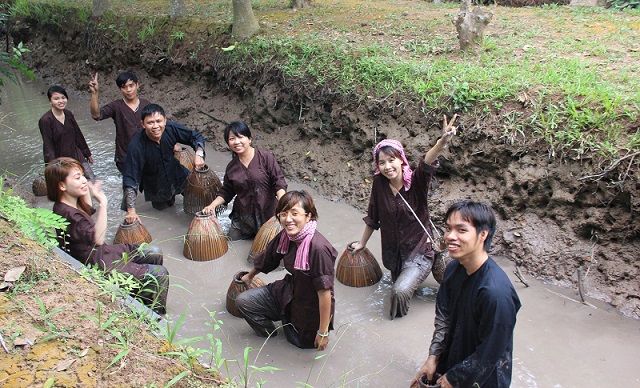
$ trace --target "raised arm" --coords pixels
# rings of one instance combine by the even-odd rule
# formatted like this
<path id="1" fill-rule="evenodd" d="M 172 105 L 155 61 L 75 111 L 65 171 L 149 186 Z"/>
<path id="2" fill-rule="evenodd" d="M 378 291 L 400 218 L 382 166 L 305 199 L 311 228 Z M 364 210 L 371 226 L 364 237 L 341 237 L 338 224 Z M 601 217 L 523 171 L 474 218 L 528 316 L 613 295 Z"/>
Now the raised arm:
<path id="1" fill-rule="evenodd" d="M 89 84 L 89 89 L 91 94 L 90 101 L 90 109 L 91 115 L 94 120 L 99 120 L 100 118 L 99 96 L 99 92 L 98 73 L 94 73 L 96 74 L 90 79 Z"/>
<path id="2" fill-rule="evenodd" d="M 97 203 L 96 215 L 96 222 L 94 232 L 94 244 L 99 246 L 104 244 L 107 227 L 107 198 L 101 187 L 102 182 L 98 181 L 94 184 L 90 181 L 86 181 L 91 194 Z"/>
<path id="3" fill-rule="evenodd" d="M 455 115 L 451 119 L 451 121 L 447 122 L 447 117 L 448 116 L 444 115 L 443 126 L 443 132 L 442 136 L 436 143 L 425 155 L 424 159 L 425 163 L 429 165 L 433 163 L 437 158 L 444 150 L 450 141 L 456 133 L 457 127 L 453 126 L 457 117 L 457 114 L 453 114 Z"/>

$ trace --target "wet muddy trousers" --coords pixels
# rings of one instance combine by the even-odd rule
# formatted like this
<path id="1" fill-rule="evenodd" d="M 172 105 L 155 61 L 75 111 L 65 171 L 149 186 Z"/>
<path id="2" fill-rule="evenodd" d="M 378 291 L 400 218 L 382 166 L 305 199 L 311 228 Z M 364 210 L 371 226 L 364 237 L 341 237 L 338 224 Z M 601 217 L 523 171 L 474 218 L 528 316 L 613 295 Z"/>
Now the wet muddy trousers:
<path id="1" fill-rule="evenodd" d="M 162 315 L 166 314 L 166 306 L 169 284 L 169 275 L 168 271 L 163 265 L 163 255 L 161 250 L 156 246 L 146 245 L 140 248 L 140 254 L 133 258 L 136 263 L 146 265 L 146 272 L 141 280 L 142 285 L 138 293 L 138 297 L 150 308 L 155 312 Z"/>
<path id="2" fill-rule="evenodd" d="M 283 320 L 279 313 L 280 309 L 279 304 L 266 287 L 261 287 L 247 290 L 239 294 L 236 299 L 236 305 L 238 309 L 257 335 L 262 337 L 277 336 L 277 329 L 274 322 L 282 320 L 283 330 L 286 336 L 288 342 L 300 348 L 305 349 L 313 348 L 313 342 L 309 344 L 303 341 L 300 334 L 293 325 Z"/>
<path id="3" fill-rule="evenodd" d="M 427 278 L 431 270 L 431 264 L 417 267 L 409 267 L 402 270 L 397 278 L 393 279 L 393 273 L 392 275 L 392 279 L 394 283 L 391 290 L 390 301 L 390 319 L 392 320 L 396 317 L 401 317 L 407 314 L 409 309 L 411 299 L 419 285 Z"/>

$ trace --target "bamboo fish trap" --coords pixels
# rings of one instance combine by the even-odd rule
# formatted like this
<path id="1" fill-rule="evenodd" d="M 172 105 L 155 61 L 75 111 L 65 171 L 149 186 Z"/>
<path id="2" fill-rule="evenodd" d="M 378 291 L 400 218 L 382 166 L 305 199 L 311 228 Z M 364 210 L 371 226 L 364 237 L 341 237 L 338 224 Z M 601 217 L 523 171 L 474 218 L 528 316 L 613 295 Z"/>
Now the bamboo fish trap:
<path id="1" fill-rule="evenodd" d="M 199 261 L 207 261 L 214 260 L 224 255 L 228 250 L 228 243 L 221 226 L 215 216 L 211 214 L 205 214 L 201 212 L 197 212 L 190 225 L 184 244 L 183 255 L 190 260 Z"/>
<path id="2" fill-rule="evenodd" d="M 47 190 L 45 178 L 43 173 L 40 173 L 34 180 L 32 184 L 32 188 L 34 195 L 39 196 L 46 196 L 47 194 Z"/>
<path id="3" fill-rule="evenodd" d="M 185 147 L 182 147 L 180 151 L 174 151 L 174 157 L 186 168 L 190 171 L 194 171 L 195 161 L 195 155 L 192 151 Z"/>
<path id="4" fill-rule="evenodd" d="M 269 243 L 279 232 L 283 230 L 283 227 L 275 216 L 273 216 L 263 224 L 261 228 L 258 231 L 254 239 L 247 258 L 248 262 L 252 263 L 254 258 L 260 253 L 266 249 L 266 247 Z"/>
<path id="5" fill-rule="evenodd" d="M 250 289 L 264 286 L 265 284 L 261 279 L 256 276 L 252 279 L 251 287 L 247 288 L 246 284 L 240 279 L 249 272 L 245 271 L 240 271 L 234 275 L 231 283 L 228 289 L 226 299 L 226 308 L 229 313 L 236 317 L 242 318 L 242 315 L 238 309 L 236 305 L 236 299 L 239 294 L 248 289 Z"/>
<path id="6" fill-rule="evenodd" d="M 194 215 L 212 202 L 215 198 L 222 185 L 216 174 L 206 165 L 201 169 L 197 169 L 192 172 L 187 179 L 187 182 L 184 193 L 184 199 L 183 204 L 185 213 Z"/>
<path id="7" fill-rule="evenodd" d="M 114 244 L 128 243 L 140 245 L 144 243 L 150 243 L 152 240 L 152 238 L 146 227 L 136 220 L 132 223 L 127 223 L 125 219 L 120 225 L 114 237 Z"/>
<path id="8" fill-rule="evenodd" d="M 440 285 L 443 279 L 446 267 L 452 260 L 447 251 L 446 250 L 441 252 L 436 253 L 432 267 L 432 274 L 437 283 Z"/>
<path id="9" fill-rule="evenodd" d="M 368 249 L 366 248 L 354 254 L 349 244 L 338 260 L 336 271 L 336 278 L 342 283 L 348 286 L 355 287 L 363 287 L 370 286 L 378 282 L 382 277 L 382 271 L 376 259 Z"/>

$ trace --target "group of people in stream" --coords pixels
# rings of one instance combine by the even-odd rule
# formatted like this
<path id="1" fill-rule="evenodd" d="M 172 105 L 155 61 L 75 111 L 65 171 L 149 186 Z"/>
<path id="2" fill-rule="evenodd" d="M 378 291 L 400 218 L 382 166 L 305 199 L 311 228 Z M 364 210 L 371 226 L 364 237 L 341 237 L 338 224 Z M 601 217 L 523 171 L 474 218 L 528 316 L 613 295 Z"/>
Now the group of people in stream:
<path id="1" fill-rule="evenodd" d="M 335 315 L 334 281 L 337 250 L 317 229 L 319 216 L 312 197 L 307 191 L 287 191 L 287 183 L 275 156 L 266 150 L 252 146 L 252 132 L 243 121 L 235 121 L 226 126 L 223 136 L 233 156 L 226 167 L 223 184 L 216 198 L 201 212 L 215 215 L 216 207 L 233 202 L 228 239 L 253 239 L 264 223 L 274 216 L 283 228 L 254 259 L 253 268 L 241 278 L 249 286 L 256 274 L 271 272 L 282 264 L 288 272 L 284 278 L 262 287 L 248 289 L 236 297 L 237 308 L 257 335 L 267 337 L 279 334 L 275 322 L 279 322 L 288 342 L 300 348 L 323 350 L 327 347 Z M 511 380 L 513 333 L 520 301 L 508 277 L 489 255 L 492 239 L 496 229 L 496 218 L 490 204 L 467 199 L 456 202 L 446 211 L 444 239 L 449 256 L 453 259 L 446 267 L 437 295 L 435 310 L 435 328 L 426 361 L 413 380 L 412 386 L 438 385 L 442 387 L 508 387 Z M 169 279 L 160 249 L 150 245 L 106 244 L 104 238 L 107 226 L 106 197 L 90 168 L 94 160 L 73 114 L 66 109 L 67 93 L 61 86 L 53 86 L 47 91 L 52 109 L 40 118 L 48 199 L 54 202 L 53 211 L 70 221 L 67 230 L 59 236 L 60 247 L 86 265 L 94 265 L 102 270 L 129 274 L 140 281 L 140 299 L 160 314 L 165 314 Z M 449 122 L 444 115 L 442 135 L 412 170 L 401 142 L 390 139 L 381 140 L 373 149 L 375 172 L 362 237 L 347 247 L 356 254 L 365 248 L 374 230 L 380 229 L 383 265 L 391 272 L 390 319 L 407 315 L 414 292 L 431 272 L 436 252 L 428 205 L 430 183 L 439 166 L 438 157 L 456 134 L 455 115 Z M 203 168 L 205 161 L 205 139 L 201 134 L 167 118 L 163 107 L 138 97 L 138 79 L 134 73 L 124 71 L 115 79 L 123 97 L 100 107 L 98 74 L 89 81 L 91 115 L 96 120 L 113 119 L 116 129 L 115 164 L 122 175 L 123 189 L 122 207 L 127 222 L 140 221 L 134 205 L 139 191 L 159 211 L 174 205 L 176 195 L 183 194 L 189 172 L 173 155 L 184 143 L 195 150 L 195 168 Z"/>

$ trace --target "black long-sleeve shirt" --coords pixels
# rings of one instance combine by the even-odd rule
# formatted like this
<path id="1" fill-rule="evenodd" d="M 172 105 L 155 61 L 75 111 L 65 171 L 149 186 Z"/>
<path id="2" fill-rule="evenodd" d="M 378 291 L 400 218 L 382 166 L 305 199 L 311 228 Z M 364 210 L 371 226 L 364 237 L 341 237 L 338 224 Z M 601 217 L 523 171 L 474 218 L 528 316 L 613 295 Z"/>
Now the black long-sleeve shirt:
<path id="1" fill-rule="evenodd" d="M 123 174 L 123 188 L 130 187 L 145 193 L 145 200 L 155 202 L 169 201 L 177 194 L 182 194 L 190 171 L 181 165 L 174 155 L 173 147 L 177 143 L 192 145 L 194 150 L 200 149 L 204 150 L 205 140 L 201 134 L 174 121 L 167 121 L 159 144 L 149 139 L 144 130 L 139 130 L 130 142 L 127 152 Z"/>
<path id="2" fill-rule="evenodd" d="M 455 387 L 473 387 L 477 386 L 506 388 L 510 386 L 512 369 L 513 333 L 516 321 L 516 315 L 521 305 L 517 294 L 509 278 L 493 259 L 489 257 L 485 263 L 471 275 L 467 275 L 465 268 L 455 259 L 447 268 L 437 296 L 437 311 L 448 324 L 446 329 L 444 350 L 439 355 L 437 371 L 442 374 L 446 374 L 448 381 Z"/>

